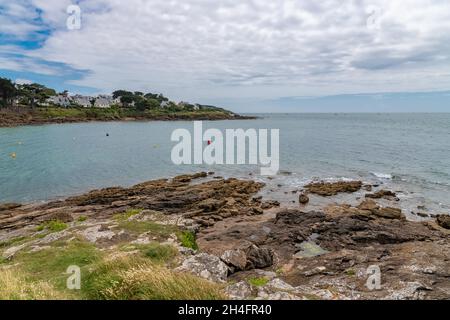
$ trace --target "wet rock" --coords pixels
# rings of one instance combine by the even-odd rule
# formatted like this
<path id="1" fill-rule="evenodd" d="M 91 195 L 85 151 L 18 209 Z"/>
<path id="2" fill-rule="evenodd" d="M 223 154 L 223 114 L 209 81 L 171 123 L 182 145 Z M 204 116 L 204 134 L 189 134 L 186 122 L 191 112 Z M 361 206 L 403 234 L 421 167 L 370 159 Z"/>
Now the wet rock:
<path id="1" fill-rule="evenodd" d="M 366 199 L 356 208 L 360 209 L 359 215 L 360 214 L 365 215 L 370 214 L 368 215 L 373 215 L 384 218 L 391 219 L 400 219 L 404 218 L 401 209 L 389 207 L 381 207 L 374 201 L 370 199 Z"/>
<path id="2" fill-rule="evenodd" d="M 396 193 L 393 192 L 388 190 L 381 190 L 371 194 L 366 194 L 365 197 L 368 198 L 375 199 L 379 199 L 383 198 L 388 199 L 396 198 L 397 197 Z"/>
<path id="3" fill-rule="evenodd" d="M 312 183 L 305 186 L 309 193 L 316 194 L 322 196 L 332 196 L 336 195 L 340 193 L 353 193 L 360 190 L 362 187 L 362 181 L 340 181 L 338 182 L 329 182 L 331 183 L 324 182 Z"/>
<path id="4" fill-rule="evenodd" d="M 301 204 L 305 204 L 309 203 L 310 199 L 309 198 L 305 193 L 301 193 L 299 196 L 299 203 Z"/>
<path id="5" fill-rule="evenodd" d="M 440 226 L 446 229 L 450 229 L 450 215 L 440 215 L 436 217 L 436 221 L 438 224 Z"/>
<path id="6" fill-rule="evenodd" d="M 273 208 L 278 207 L 280 206 L 280 202 L 275 200 L 267 200 L 269 201 L 264 201 L 261 205 L 261 209 L 265 210 Z"/>
<path id="7" fill-rule="evenodd" d="M 210 255 L 206 253 L 200 253 L 185 260 L 181 266 L 176 270 L 181 271 L 189 272 L 206 279 L 215 282 L 225 282 L 227 278 L 228 273 L 228 269 L 227 265 L 214 255 Z"/>
<path id="8" fill-rule="evenodd" d="M 253 207 L 252 209 L 252 213 L 255 215 L 262 215 L 264 212 L 262 208 L 258 207 Z"/>
<path id="9" fill-rule="evenodd" d="M 381 208 L 372 212 L 377 216 L 389 219 L 399 219 L 403 218 L 402 211 L 401 209 L 389 207 L 384 207 L 386 208 Z"/>

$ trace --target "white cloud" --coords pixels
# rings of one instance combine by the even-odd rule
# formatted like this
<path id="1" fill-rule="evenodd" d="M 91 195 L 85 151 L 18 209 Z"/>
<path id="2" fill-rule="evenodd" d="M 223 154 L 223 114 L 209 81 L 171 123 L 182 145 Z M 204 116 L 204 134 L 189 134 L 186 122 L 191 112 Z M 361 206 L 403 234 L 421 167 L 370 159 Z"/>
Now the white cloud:
<path id="1" fill-rule="evenodd" d="M 33 81 L 26 79 L 21 79 L 19 78 L 15 80 L 15 83 L 21 85 L 28 84 L 32 84 L 33 82 Z"/>
<path id="2" fill-rule="evenodd" d="M 114 0 L 79 1 L 83 11 L 82 30 L 70 32 L 64 28 L 66 18 L 65 7 L 70 1 L 48 0 L 32 0 L 32 4 L 42 10 L 42 20 L 57 29 L 49 38 L 41 49 L 29 53 L 32 57 L 65 63 L 74 68 L 90 71 L 83 80 L 72 81 L 76 85 L 90 86 L 106 91 L 118 88 L 160 91 L 179 99 L 202 100 L 210 101 L 224 97 L 259 98 L 273 98 L 282 96 L 319 95 L 359 92 L 441 90 L 450 86 L 450 6 L 447 0 L 369 0 L 351 1 L 329 0 L 320 1 L 312 0 L 215 0 L 130 0 L 126 1 Z"/>

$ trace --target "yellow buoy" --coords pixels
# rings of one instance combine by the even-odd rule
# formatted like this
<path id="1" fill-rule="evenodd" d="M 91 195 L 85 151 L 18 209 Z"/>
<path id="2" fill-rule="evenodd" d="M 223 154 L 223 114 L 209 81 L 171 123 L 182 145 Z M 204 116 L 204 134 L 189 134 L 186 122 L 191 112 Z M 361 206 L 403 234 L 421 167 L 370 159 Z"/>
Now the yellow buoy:
<path id="1" fill-rule="evenodd" d="M 13 152 L 10 154 L 11 158 L 15 159 L 16 158 L 16 154 L 17 153 Z"/>

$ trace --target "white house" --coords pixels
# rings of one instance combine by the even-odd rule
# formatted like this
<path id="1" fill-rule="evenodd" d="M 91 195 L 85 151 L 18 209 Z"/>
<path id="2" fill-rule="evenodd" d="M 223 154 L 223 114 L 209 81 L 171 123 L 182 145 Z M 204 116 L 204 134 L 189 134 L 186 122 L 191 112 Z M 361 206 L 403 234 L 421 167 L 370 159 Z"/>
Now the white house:
<path id="1" fill-rule="evenodd" d="M 110 108 L 114 103 L 115 105 L 115 99 L 112 98 L 114 97 L 107 95 L 99 95 L 96 99 L 94 106 L 97 108 Z"/>
<path id="2" fill-rule="evenodd" d="M 56 95 L 58 96 L 53 96 L 47 99 L 46 102 L 49 104 L 57 105 L 59 106 L 66 107 L 70 106 L 72 102 L 71 98 L 65 95 Z"/>
<path id="3" fill-rule="evenodd" d="M 91 101 L 93 98 L 89 96 L 75 95 L 72 97 L 72 101 L 82 107 L 87 108 L 92 107 L 92 105 Z"/>

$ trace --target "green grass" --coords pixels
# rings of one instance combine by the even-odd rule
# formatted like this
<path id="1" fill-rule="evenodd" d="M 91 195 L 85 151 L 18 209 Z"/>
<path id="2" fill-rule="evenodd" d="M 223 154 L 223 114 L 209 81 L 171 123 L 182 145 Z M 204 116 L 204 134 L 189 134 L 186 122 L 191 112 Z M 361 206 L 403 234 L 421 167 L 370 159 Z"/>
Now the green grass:
<path id="1" fill-rule="evenodd" d="M 67 224 L 58 220 L 51 220 L 53 221 L 49 221 L 42 224 L 35 229 L 38 231 L 42 231 L 47 230 L 51 232 L 51 233 L 63 231 L 64 230 L 68 228 Z"/>
<path id="2" fill-rule="evenodd" d="M 18 245 L 22 243 L 28 239 L 25 237 L 17 237 L 4 241 L 0 242 L 0 249 L 5 248 L 12 247 L 10 246 Z"/>
<path id="3" fill-rule="evenodd" d="M 81 216 L 76 220 L 79 222 L 83 222 L 87 220 L 88 218 L 85 216 Z"/>
<path id="4" fill-rule="evenodd" d="M 175 258 L 178 252 L 177 249 L 172 246 L 168 245 L 162 245 L 158 243 L 148 245 L 146 248 L 143 249 L 144 256 L 156 262 L 167 262 Z"/>
<path id="5" fill-rule="evenodd" d="M 356 274 L 355 270 L 351 269 L 347 269 L 345 272 L 347 276 L 355 276 Z"/>
<path id="6" fill-rule="evenodd" d="M 172 261 L 178 254 L 178 250 L 174 247 L 170 245 L 164 245 L 157 242 L 153 242 L 148 244 L 130 244 L 122 246 L 121 250 L 125 252 L 130 252 L 138 250 L 141 254 L 141 257 L 147 258 L 156 263 L 167 263 Z"/>
<path id="7" fill-rule="evenodd" d="M 19 252 L 14 258 L 14 263 L 19 263 L 22 270 L 28 274 L 31 281 L 50 281 L 59 289 L 65 289 L 67 276 L 66 271 L 69 266 L 75 265 L 81 268 L 96 262 L 101 258 L 102 254 L 94 245 L 78 240 L 74 240 L 70 242 L 60 241 L 53 244 L 53 247 L 35 252 Z"/>
<path id="8" fill-rule="evenodd" d="M 249 284 L 255 287 L 260 287 L 265 286 L 268 282 L 269 280 L 267 278 L 263 277 L 252 277 L 254 278 L 249 278 L 248 281 Z"/>
<path id="9" fill-rule="evenodd" d="M 119 221 L 125 221 L 134 216 L 139 214 L 144 210 L 140 209 L 129 209 L 123 213 L 117 214 L 114 217 L 115 219 Z"/>
<path id="10" fill-rule="evenodd" d="M 178 238 L 181 243 L 182 246 L 188 248 L 195 250 L 198 250 L 198 246 L 196 242 L 196 237 L 194 233 L 190 231 L 184 231 L 178 233 Z"/>

